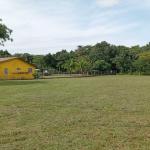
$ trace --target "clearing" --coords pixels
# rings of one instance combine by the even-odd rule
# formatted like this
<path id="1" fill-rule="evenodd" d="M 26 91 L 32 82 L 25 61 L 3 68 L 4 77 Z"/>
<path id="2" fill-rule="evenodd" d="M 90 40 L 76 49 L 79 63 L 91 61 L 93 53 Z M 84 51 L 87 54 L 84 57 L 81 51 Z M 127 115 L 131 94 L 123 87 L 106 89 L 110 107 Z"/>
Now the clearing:
<path id="1" fill-rule="evenodd" d="M 29 81 L 0 81 L 0 150 L 114 150 L 150 150 L 150 77 L 146 76 L 103 76 L 101 77 L 77 78 L 41 80 Z"/>

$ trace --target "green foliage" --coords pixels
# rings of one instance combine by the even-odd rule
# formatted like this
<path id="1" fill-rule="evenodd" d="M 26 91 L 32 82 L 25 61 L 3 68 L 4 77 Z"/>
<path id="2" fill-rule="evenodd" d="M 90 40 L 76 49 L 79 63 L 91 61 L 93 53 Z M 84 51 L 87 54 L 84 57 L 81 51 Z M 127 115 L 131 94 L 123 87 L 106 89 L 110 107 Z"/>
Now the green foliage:
<path id="1" fill-rule="evenodd" d="M 91 69 L 91 65 L 92 67 L 90 60 L 87 58 L 83 57 L 79 57 L 76 64 L 77 64 L 77 72 L 82 73 L 80 74 L 88 73 Z"/>
<path id="2" fill-rule="evenodd" d="M 0 58 L 9 57 L 12 55 L 6 50 L 2 51 L 4 50 L 0 50 Z"/>
<path id="3" fill-rule="evenodd" d="M 98 60 L 94 62 L 93 65 L 93 70 L 104 71 L 109 71 L 111 69 L 111 65 L 103 60 Z"/>
<path id="4" fill-rule="evenodd" d="M 32 64 L 33 62 L 33 56 L 31 54 L 27 53 L 17 53 L 13 55 L 13 56 L 21 58 L 27 62 Z"/>
<path id="5" fill-rule="evenodd" d="M 56 66 L 56 61 L 54 57 L 49 53 L 48 55 L 47 53 L 46 57 L 45 55 L 43 59 L 46 67 L 49 68 L 55 68 Z"/>
<path id="6" fill-rule="evenodd" d="M 66 61 L 63 66 L 64 69 L 71 74 L 72 73 L 76 70 L 77 64 L 73 59 L 69 59 L 71 60 Z"/>
<path id="7" fill-rule="evenodd" d="M 12 38 L 10 36 L 12 32 L 12 30 L 8 28 L 4 23 L 3 25 L 1 18 L 0 21 L 0 45 L 4 45 L 4 41 L 5 42 L 8 40 L 12 41 Z"/>
<path id="8" fill-rule="evenodd" d="M 44 55 L 33 55 L 33 64 L 35 64 L 37 68 L 42 69 L 44 69 L 45 68 Z"/>
<path id="9" fill-rule="evenodd" d="M 61 50 L 63 51 L 58 52 L 55 54 L 53 56 L 56 61 L 57 65 L 56 63 L 56 69 L 60 71 L 64 71 L 64 65 L 66 62 L 67 61 L 71 58 L 70 57 L 73 53 L 70 52 L 70 53 L 65 50 Z"/>
<path id="10" fill-rule="evenodd" d="M 141 47 L 138 45 L 130 47 L 122 46 L 118 46 L 112 45 L 106 42 L 107 41 L 102 41 L 101 43 L 97 43 L 97 44 L 93 46 L 89 45 L 83 46 L 79 45 L 75 51 L 67 52 L 67 50 L 63 50 L 52 55 L 53 54 L 41 55 L 31 55 L 27 53 L 12 55 L 24 59 L 26 62 L 30 63 L 34 63 L 41 71 L 45 69 L 52 69 L 57 70 L 61 72 L 78 73 L 82 73 L 82 74 L 91 72 L 92 71 L 102 72 L 105 73 L 105 72 L 110 73 L 132 74 L 136 72 L 139 72 L 139 74 L 150 74 L 150 42 L 146 45 Z M 4 42 L 8 40 L 12 40 L 10 36 L 12 32 L 6 25 L 2 23 L 2 20 L 0 20 L 0 45 L 4 45 Z M 1 50 L 0 53 L 0 57 L 7 57 L 11 56 L 11 55 L 6 49 L 5 51 Z"/>
<path id="11" fill-rule="evenodd" d="M 78 46 L 76 50 L 68 52 L 67 50 L 60 50 L 62 51 L 55 53 L 57 54 L 37 55 L 31 55 L 27 53 L 21 54 L 15 54 L 14 56 L 20 57 L 24 59 L 26 61 L 30 63 L 34 63 L 41 71 L 45 69 L 47 70 L 51 69 L 56 71 L 57 72 L 79 73 L 83 74 L 87 74 L 93 72 L 95 72 L 105 74 L 117 74 L 115 73 L 124 74 L 133 74 L 137 73 L 142 74 L 150 74 L 149 72 L 150 68 L 149 64 L 150 64 L 149 60 L 150 56 L 149 57 L 150 49 L 150 43 L 145 46 L 140 47 L 139 45 L 133 46 L 132 47 L 120 46 L 112 45 L 104 41 L 91 46 L 90 45 L 84 46 Z M 0 51 L 0 57 L 6 57 L 11 55 L 6 51 Z"/>
<path id="12" fill-rule="evenodd" d="M 41 77 L 41 73 L 40 70 L 36 70 L 34 74 L 33 75 L 35 79 L 39 79 Z"/>
<path id="13" fill-rule="evenodd" d="M 123 73 L 127 73 L 132 71 L 133 66 L 132 65 L 134 61 L 135 59 L 136 61 L 136 53 L 135 53 L 128 48 L 121 46 L 119 48 L 118 46 L 118 51 L 119 51 L 118 55 L 114 58 L 114 63 L 115 63 L 117 68 L 119 71 L 119 72 Z"/>
<path id="14" fill-rule="evenodd" d="M 150 75 L 150 51 L 147 51 L 139 54 L 139 58 L 135 61 L 134 65 L 137 70 L 140 74 L 143 74 Z"/>

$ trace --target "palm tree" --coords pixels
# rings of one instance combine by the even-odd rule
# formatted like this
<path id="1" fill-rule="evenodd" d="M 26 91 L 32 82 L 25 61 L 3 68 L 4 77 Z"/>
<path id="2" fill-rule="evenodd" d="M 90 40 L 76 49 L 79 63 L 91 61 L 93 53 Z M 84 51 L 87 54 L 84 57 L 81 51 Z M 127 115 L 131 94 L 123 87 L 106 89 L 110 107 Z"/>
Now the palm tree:
<path id="1" fill-rule="evenodd" d="M 76 66 L 76 62 L 72 59 L 71 59 L 67 61 L 66 62 L 63 66 L 63 68 L 67 70 L 71 75 L 74 70 L 75 70 Z"/>

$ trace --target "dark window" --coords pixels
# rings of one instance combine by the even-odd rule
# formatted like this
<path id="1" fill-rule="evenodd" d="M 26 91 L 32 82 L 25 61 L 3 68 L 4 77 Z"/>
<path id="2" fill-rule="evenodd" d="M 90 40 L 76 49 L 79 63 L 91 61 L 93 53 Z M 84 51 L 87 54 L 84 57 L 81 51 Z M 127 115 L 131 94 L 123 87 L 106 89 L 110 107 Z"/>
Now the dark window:
<path id="1" fill-rule="evenodd" d="M 16 68 L 17 71 L 20 71 L 22 69 L 20 68 Z"/>
<path id="2" fill-rule="evenodd" d="M 28 72 L 31 73 L 32 73 L 32 68 L 28 68 Z"/>
<path id="3" fill-rule="evenodd" d="M 5 68 L 4 70 L 4 74 L 7 75 L 8 75 L 8 68 Z"/>

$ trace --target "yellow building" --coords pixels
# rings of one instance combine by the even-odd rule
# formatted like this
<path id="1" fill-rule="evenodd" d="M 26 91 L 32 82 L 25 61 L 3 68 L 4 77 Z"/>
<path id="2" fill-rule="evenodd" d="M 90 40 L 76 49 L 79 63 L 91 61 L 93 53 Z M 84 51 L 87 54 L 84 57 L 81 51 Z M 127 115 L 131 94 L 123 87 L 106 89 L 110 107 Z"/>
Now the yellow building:
<path id="1" fill-rule="evenodd" d="M 13 80 L 18 79 L 34 79 L 35 67 L 35 66 L 26 62 L 20 58 L 14 57 L 9 57 L 5 58 L 0 58 L 0 79 L 15 79 Z"/>

